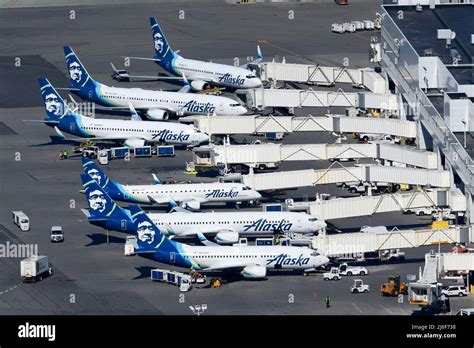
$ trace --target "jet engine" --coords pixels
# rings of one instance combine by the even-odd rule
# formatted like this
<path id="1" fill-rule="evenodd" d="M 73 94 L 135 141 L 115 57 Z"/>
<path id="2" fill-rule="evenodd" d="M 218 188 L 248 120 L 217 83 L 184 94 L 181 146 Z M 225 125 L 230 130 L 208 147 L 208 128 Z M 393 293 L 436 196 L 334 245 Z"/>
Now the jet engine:
<path id="1" fill-rule="evenodd" d="M 169 114 L 167 111 L 159 109 L 151 109 L 146 112 L 146 116 L 148 119 L 156 121 L 157 120 L 166 120 L 169 118 Z"/>
<path id="2" fill-rule="evenodd" d="M 184 202 L 182 205 L 183 208 L 189 208 L 191 210 L 199 210 L 200 208 L 200 202 L 198 201 L 186 201 L 188 202 Z"/>
<path id="3" fill-rule="evenodd" d="M 205 90 L 210 88 L 210 84 L 204 81 L 200 80 L 193 80 L 195 81 L 191 81 L 190 85 L 194 90 L 199 91 Z"/>
<path id="4" fill-rule="evenodd" d="M 125 146 L 132 148 L 141 147 L 145 146 L 144 145 L 145 141 L 142 139 L 128 139 L 124 142 Z"/>
<path id="5" fill-rule="evenodd" d="M 221 231 L 223 232 L 218 232 L 215 237 L 216 242 L 219 244 L 232 244 L 237 243 L 239 239 L 239 235 L 237 232 L 229 231 Z"/>
<path id="6" fill-rule="evenodd" d="M 249 265 L 245 267 L 244 268 L 241 273 L 244 278 L 249 279 L 258 279 L 265 278 L 267 270 L 265 266 L 257 265 Z"/>

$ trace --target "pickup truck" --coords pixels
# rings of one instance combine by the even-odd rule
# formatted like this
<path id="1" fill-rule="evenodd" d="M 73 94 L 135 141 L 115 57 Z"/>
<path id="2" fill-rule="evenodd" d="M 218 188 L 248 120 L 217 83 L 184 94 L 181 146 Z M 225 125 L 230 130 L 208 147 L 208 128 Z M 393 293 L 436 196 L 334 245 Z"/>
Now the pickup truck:
<path id="1" fill-rule="evenodd" d="M 368 269 L 364 267 L 356 267 L 350 266 L 349 267 L 347 263 L 343 263 L 339 265 L 339 269 L 338 270 L 340 275 L 346 276 L 359 275 L 363 276 L 368 274 Z"/>
<path id="2" fill-rule="evenodd" d="M 341 279 L 341 275 L 339 273 L 339 269 L 335 267 L 332 267 L 330 271 L 323 274 L 323 279 L 326 280 L 339 280 Z"/>
<path id="3" fill-rule="evenodd" d="M 382 258 L 386 260 L 401 260 L 405 259 L 405 252 L 401 251 L 399 250 L 401 249 L 390 249 L 392 250 L 387 250 L 382 253 Z"/>

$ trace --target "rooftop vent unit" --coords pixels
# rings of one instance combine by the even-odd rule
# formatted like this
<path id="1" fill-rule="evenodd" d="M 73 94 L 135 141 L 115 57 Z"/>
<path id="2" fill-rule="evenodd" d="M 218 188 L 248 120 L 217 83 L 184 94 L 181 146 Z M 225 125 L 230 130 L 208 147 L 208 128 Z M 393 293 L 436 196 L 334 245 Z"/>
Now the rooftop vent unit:
<path id="1" fill-rule="evenodd" d="M 426 56 L 432 56 L 433 53 L 433 49 L 431 48 L 427 48 L 423 50 L 423 55 Z"/>

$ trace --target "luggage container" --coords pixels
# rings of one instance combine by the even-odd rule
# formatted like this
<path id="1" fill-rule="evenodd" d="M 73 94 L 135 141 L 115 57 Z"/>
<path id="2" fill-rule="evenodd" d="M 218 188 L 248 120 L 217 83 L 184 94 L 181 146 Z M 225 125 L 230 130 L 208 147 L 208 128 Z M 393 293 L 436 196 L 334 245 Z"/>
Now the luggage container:
<path id="1" fill-rule="evenodd" d="M 352 33 L 356 31 L 356 25 L 352 23 L 347 22 L 342 25 L 344 25 L 344 29 L 347 33 L 348 32 Z"/>
<path id="2" fill-rule="evenodd" d="M 35 282 L 42 279 L 47 276 L 52 274 L 52 269 L 48 261 L 48 256 L 44 255 L 34 255 L 25 259 L 20 262 L 21 276 L 24 282 Z"/>
<path id="3" fill-rule="evenodd" d="M 114 148 L 111 148 L 111 158 L 124 158 L 129 156 L 130 154 L 130 148 L 126 147 L 118 147 Z"/>
<path id="4" fill-rule="evenodd" d="M 157 156 L 160 157 L 171 157 L 175 156 L 175 150 L 174 145 L 166 145 L 162 146 L 157 146 Z"/>
<path id="5" fill-rule="evenodd" d="M 282 140 L 284 137 L 284 133 L 282 132 L 268 132 L 270 133 L 265 133 L 265 135 L 266 139 L 276 141 Z"/>
<path id="6" fill-rule="evenodd" d="M 344 25 L 337 23 L 333 23 L 331 27 L 332 32 L 338 33 L 342 34 L 346 32 L 345 31 Z"/>
<path id="7" fill-rule="evenodd" d="M 144 146 L 142 147 L 135 147 L 134 150 L 134 157 L 151 157 L 152 155 L 151 146 Z"/>
<path id="8" fill-rule="evenodd" d="M 369 20 L 365 20 L 363 21 L 364 25 L 364 28 L 367 30 L 373 30 L 375 29 L 375 25 L 373 21 Z"/>

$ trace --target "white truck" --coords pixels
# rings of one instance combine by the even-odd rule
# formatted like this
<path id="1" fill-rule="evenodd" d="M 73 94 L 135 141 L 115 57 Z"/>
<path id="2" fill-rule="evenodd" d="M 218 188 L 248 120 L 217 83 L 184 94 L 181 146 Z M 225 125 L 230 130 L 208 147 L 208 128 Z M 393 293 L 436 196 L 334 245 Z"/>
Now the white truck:
<path id="1" fill-rule="evenodd" d="M 30 229 L 30 225 L 28 216 L 22 211 L 12 211 L 12 217 L 15 225 L 16 225 L 23 231 L 29 231 Z"/>
<path id="2" fill-rule="evenodd" d="M 52 275 L 52 269 L 50 264 L 48 260 L 48 256 L 44 255 L 34 255 L 25 259 L 20 262 L 21 270 L 21 276 L 24 282 L 35 282 L 44 278 L 44 277 Z"/>
<path id="3" fill-rule="evenodd" d="M 363 276 L 368 274 L 369 273 L 367 268 L 363 267 L 358 267 L 350 266 L 349 267 L 347 263 L 343 263 L 339 265 L 339 269 L 338 270 L 340 275 L 345 276 L 359 275 Z"/>
<path id="4" fill-rule="evenodd" d="M 401 249 L 391 249 L 389 250 L 385 250 L 381 255 L 384 260 L 390 260 L 388 261 L 395 260 L 404 260 L 405 258 L 405 252 L 401 251 L 399 250 Z"/>
<path id="5" fill-rule="evenodd" d="M 373 141 L 379 141 L 392 144 L 400 144 L 400 139 L 401 138 L 390 135 L 385 135 L 366 133 L 363 133 L 359 134 L 359 140 L 364 142 Z"/>
<path id="6" fill-rule="evenodd" d="M 336 267 L 332 267 L 330 271 L 328 272 L 323 273 L 323 279 L 326 280 L 339 280 L 341 279 L 341 275 L 339 273 L 339 269 Z"/>
<path id="7" fill-rule="evenodd" d="M 61 226 L 52 226 L 51 229 L 50 239 L 52 243 L 64 242 L 64 234 Z"/>

